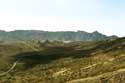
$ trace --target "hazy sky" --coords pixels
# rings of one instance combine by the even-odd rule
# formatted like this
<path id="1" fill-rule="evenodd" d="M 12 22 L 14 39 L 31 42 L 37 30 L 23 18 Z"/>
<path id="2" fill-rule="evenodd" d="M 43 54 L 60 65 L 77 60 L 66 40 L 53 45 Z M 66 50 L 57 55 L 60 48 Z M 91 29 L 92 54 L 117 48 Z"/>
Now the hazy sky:
<path id="1" fill-rule="evenodd" d="M 56 31 L 73 31 L 82 30 L 90 32 L 97 30 L 105 34 L 110 35 L 114 34 L 120 36 L 125 36 L 125 0 L 0 0 L 0 29 L 5 30 L 9 30 L 7 31 L 18 29 L 24 29 L 22 30 L 29 29 L 41 30 Z"/>

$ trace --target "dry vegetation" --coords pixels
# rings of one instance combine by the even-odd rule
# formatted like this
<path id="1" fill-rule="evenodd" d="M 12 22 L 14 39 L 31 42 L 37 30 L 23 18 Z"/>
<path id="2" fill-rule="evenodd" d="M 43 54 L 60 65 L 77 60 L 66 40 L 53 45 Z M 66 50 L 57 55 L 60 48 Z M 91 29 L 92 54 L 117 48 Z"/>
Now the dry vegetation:
<path id="1" fill-rule="evenodd" d="M 0 62 L 0 73 L 6 72 L 13 64 L 16 61 L 18 61 L 14 69 L 7 73 L 7 74 L 0 77 L 0 83 L 125 83 L 125 38 L 119 38 L 119 39 L 107 41 L 89 42 L 72 42 L 67 44 L 60 42 L 49 42 L 45 43 L 35 42 L 25 42 L 6 44 L 1 44 L 0 47 L 0 57 L 1 55 Z"/>

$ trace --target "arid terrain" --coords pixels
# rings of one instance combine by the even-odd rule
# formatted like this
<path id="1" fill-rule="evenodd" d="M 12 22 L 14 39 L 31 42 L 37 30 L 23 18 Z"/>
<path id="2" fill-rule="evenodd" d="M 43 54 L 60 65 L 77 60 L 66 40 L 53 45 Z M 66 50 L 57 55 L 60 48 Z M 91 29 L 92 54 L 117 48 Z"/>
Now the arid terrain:
<path id="1" fill-rule="evenodd" d="M 47 41 L 43 42 L 35 41 L 27 41 L 13 42 L 7 43 L 1 42 L 0 45 L 0 83 L 125 83 L 125 38 L 119 38 L 111 40 L 95 41 L 90 41 L 82 42 L 84 41 L 75 42 L 65 43 L 58 41 L 52 41 L 54 42 Z"/>

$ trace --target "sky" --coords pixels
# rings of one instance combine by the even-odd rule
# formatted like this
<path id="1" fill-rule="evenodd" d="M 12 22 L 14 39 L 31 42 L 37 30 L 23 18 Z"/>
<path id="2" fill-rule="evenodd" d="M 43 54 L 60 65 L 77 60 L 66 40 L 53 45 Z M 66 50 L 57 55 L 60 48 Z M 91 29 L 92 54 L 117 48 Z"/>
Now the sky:
<path id="1" fill-rule="evenodd" d="M 125 36 L 125 4 L 125 0 L 0 0 L 0 30 L 12 31 L 13 30 L 36 30 L 55 31 L 76 31 L 78 30 L 90 32 L 96 31 L 96 30 L 104 34 L 109 35 L 114 35 L 121 36 L 119 37 Z"/>

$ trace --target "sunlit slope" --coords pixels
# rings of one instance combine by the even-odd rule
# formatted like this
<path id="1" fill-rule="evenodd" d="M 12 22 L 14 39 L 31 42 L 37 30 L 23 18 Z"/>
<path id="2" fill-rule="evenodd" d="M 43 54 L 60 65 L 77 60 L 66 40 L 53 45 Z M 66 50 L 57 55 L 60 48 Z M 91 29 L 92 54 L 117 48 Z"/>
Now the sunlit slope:
<path id="1" fill-rule="evenodd" d="M 0 82 L 7 83 L 5 82 L 14 83 L 120 83 L 118 82 L 123 83 L 125 82 L 125 38 L 119 38 L 119 39 L 107 41 L 89 42 L 72 42 L 67 44 L 60 42 L 62 43 L 48 42 L 49 43 L 30 42 L 26 43 L 26 42 L 16 45 L 11 45 L 19 48 L 21 47 L 24 50 L 22 51 L 19 49 L 9 49 L 11 53 L 12 51 L 11 56 L 8 51 L 6 54 L 6 58 L 10 59 L 9 60 L 5 60 L 10 62 L 6 67 L 1 68 L 1 73 L 8 71 L 13 65 L 16 61 L 17 61 L 16 65 L 13 70 L 9 71 L 6 75 L 0 77 Z M 6 49 L 5 45 L 2 46 Z"/>

